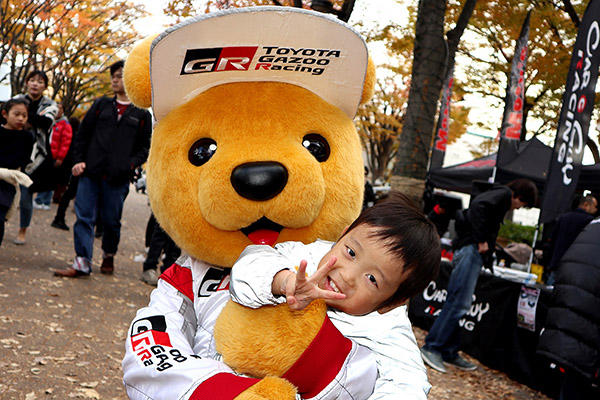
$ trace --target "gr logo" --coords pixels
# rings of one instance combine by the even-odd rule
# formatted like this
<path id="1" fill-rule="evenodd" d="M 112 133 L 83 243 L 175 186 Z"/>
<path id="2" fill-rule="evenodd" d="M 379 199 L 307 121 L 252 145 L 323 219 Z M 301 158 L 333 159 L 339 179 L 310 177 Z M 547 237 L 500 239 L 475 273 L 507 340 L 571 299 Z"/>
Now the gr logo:
<path id="1" fill-rule="evenodd" d="M 249 67 L 258 47 L 234 47 L 216 48 L 194 49 L 187 49 L 180 75 L 210 72 L 227 71 L 246 71 Z"/>
<path id="2" fill-rule="evenodd" d="M 230 271 L 211 268 L 207 272 L 203 278 L 198 290 L 198 297 L 207 297 L 213 294 L 218 291 L 225 290 L 229 290 L 230 274 L 229 276 Z"/>

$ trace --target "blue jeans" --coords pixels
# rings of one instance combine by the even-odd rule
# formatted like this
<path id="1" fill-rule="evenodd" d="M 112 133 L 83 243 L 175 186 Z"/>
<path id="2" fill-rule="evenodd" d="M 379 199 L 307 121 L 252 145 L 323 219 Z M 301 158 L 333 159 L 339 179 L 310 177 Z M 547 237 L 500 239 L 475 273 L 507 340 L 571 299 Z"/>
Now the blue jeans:
<path id="1" fill-rule="evenodd" d="M 444 360 L 451 361 L 457 357 L 460 343 L 459 326 L 458 322 L 470 309 L 477 281 L 483 262 L 476 245 L 466 245 L 454 253 L 453 266 L 448 285 L 446 302 L 425 339 L 425 349 L 440 352 Z"/>
<path id="2" fill-rule="evenodd" d="M 20 210 L 20 228 L 28 228 L 31 222 L 33 210 L 33 195 L 27 187 L 20 185 L 20 202 L 19 206 Z"/>
<path id="3" fill-rule="evenodd" d="M 53 192 L 54 191 L 45 191 L 47 192 L 42 192 L 38 193 L 34 201 L 39 205 L 48 205 L 48 207 L 51 203 Z"/>
<path id="4" fill-rule="evenodd" d="M 102 239 L 102 249 L 106 255 L 114 255 L 117 251 L 120 238 L 121 217 L 124 203 L 129 191 L 129 182 L 118 185 L 112 185 L 103 180 L 83 176 L 79 180 L 75 201 L 75 208 L 77 219 L 73 229 L 75 251 L 78 258 L 82 258 L 87 261 L 85 270 L 90 268 L 93 253 L 94 231 L 97 209 L 101 211 L 104 233 Z M 92 272 L 88 270 L 83 272 Z"/>

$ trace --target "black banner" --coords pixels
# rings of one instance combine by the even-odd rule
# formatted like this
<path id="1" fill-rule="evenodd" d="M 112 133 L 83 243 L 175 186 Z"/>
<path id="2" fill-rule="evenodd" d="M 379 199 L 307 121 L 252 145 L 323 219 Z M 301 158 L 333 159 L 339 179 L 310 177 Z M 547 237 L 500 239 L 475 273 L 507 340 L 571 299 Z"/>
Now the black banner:
<path id="1" fill-rule="evenodd" d="M 562 213 L 569 210 L 580 172 L 584 149 L 587 138 L 591 115 L 593 110 L 596 84 L 600 60 L 600 0 L 590 0 L 580 25 L 573 51 L 565 89 L 554 148 L 548 172 L 543 202 L 539 220 L 543 224 L 552 221 Z"/>
<path id="2" fill-rule="evenodd" d="M 505 372 L 513 379 L 554 396 L 558 389 L 558 379 L 554 380 L 555 375 L 549 367 L 549 362 L 536 356 L 535 352 L 540 331 L 546 318 L 548 306 L 552 296 L 551 291 L 542 290 L 537 306 L 535 321 L 536 332 L 531 332 L 517 326 L 517 311 L 522 285 L 511 281 L 482 272 L 479 277 L 473 297 L 473 302 L 467 314 L 459 320 L 461 344 L 460 349 L 489 367 Z M 447 287 L 452 268 L 449 262 L 443 261 L 437 278 L 429 284 L 425 290 L 410 300 L 408 314 L 413 325 L 429 330 L 431 326 L 441 311 L 447 297 Z"/>
<path id="3" fill-rule="evenodd" d="M 435 169 L 442 168 L 442 166 L 446 150 L 450 120 L 450 113 L 452 89 L 454 80 L 453 77 L 454 67 L 449 69 L 443 87 L 440 109 L 436 127 L 436 135 L 433 144 L 431 154 L 430 165 L 429 169 Z"/>
<path id="4" fill-rule="evenodd" d="M 508 82 L 498 151 L 496 165 L 498 168 L 502 168 L 516 157 L 519 143 L 521 139 L 525 90 L 525 81 L 524 77 L 528 53 L 529 24 L 530 16 L 529 11 L 522 26 L 519 38 L 516 41 L 515 49 L 511 65 L 510 81 Z"/>

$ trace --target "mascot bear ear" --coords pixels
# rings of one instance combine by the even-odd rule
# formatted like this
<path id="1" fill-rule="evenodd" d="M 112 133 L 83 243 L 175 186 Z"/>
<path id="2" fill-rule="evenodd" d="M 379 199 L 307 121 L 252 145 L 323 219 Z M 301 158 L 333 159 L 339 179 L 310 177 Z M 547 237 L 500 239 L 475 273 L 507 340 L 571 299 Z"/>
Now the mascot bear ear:
<path id="1" fill-rule="evenodd" d="M 137 43 L 127 58 L 124 68 L 124 83 L 126 92 L 130 100 L 137 106 L 141 108 L 149 108 L 152 104 L 151 85 L 149 65 L 150 49 L 152 42 L 157 35 L 151 35 Z"/>
<path id="2" fill-rule="evenodd" d="M 374 93 L 376 78 L 376 71 L 375 66 L 371 58 L 369 56 L 365 80 L 363 86 L 363 90 L 360 102 L 361 105 L 365 103 L 370 100 Z"/>

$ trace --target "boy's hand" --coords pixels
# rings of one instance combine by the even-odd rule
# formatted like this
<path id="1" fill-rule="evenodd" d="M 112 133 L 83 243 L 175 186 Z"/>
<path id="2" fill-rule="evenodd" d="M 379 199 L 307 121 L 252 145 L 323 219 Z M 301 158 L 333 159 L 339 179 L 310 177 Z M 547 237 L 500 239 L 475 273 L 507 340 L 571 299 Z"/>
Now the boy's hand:
<path id="1" fill-rule="evenodd" d="M 327 274 L 334 266 L 337 259 L 332 257 L 308 279 L 306 276 L 306 268 L 307 264 L 306 260 L 301 260 L 298 271 L 295 275 L 291 270 L 285 277 L 282 286 L 282 294 L 286 295 L 287 304 L 291 310 L 302 310 L 309 304 L 316 299 L 333 300 L 340 300 L 346 297 L 344 294 L 322 289 L 317 285 L 326 278 Z"/>

